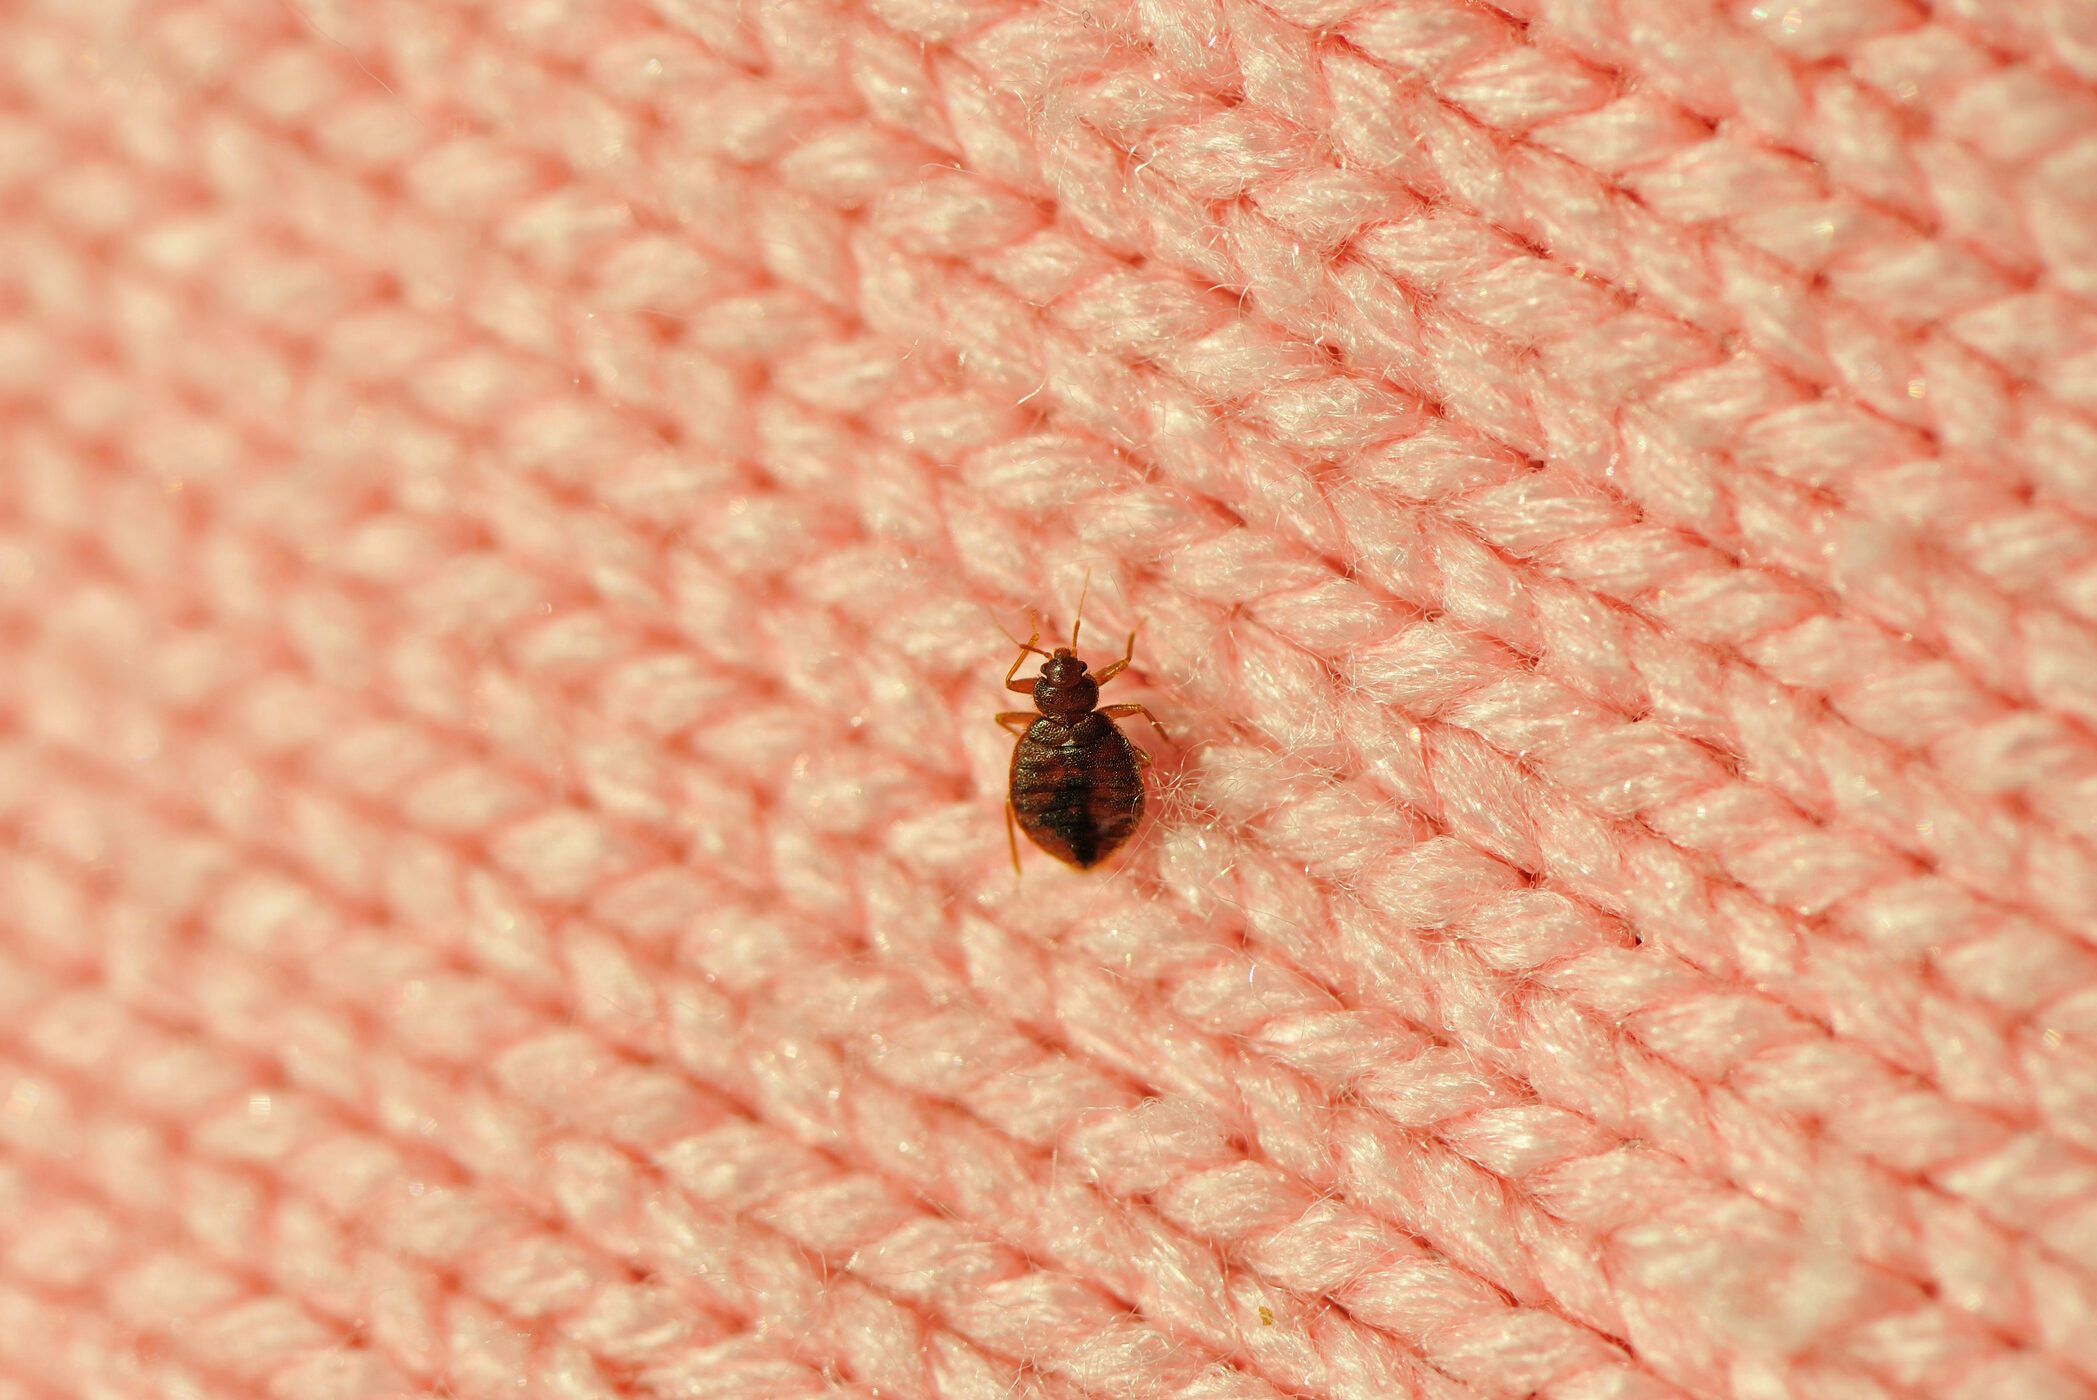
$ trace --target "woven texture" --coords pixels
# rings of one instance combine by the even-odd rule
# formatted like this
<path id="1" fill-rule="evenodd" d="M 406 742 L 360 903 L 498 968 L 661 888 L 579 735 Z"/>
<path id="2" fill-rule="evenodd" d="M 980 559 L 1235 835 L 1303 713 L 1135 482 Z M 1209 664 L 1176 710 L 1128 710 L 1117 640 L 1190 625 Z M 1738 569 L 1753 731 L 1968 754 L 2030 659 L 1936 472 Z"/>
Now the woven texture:
<path id="1" fill-rule="evenodd" d="M 2097 6 L 2065 0 L 20 0 L 0 6 L 0 1397 L 1308 1400 L 2065 1400 L 2097 1394 Z M 1103 663 L 1140 621 L 1136 664 L 1108 690 L 1164 719 L 1146 826 L 1105 872 L 1006 864 L 1005 630 L 1064 629 L 1089 576 L 1084 654 Z"/>

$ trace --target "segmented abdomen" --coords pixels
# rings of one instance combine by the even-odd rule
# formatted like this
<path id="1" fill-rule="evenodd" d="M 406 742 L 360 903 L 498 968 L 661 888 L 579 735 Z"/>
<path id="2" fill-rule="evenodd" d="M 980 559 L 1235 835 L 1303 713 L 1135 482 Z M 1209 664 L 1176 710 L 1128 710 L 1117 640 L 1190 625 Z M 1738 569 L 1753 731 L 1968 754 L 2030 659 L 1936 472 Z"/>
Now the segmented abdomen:
<path id="1" fill-rule="evenodd" d="M 1126 841 L 1139 822 L 1143 805 L 1143 784 L 1132 744 L 1112 722 L 1094 713 L 1069 726 L 1047 716 L 1035 721 L 1016 745 L 1011 772 L 1010 797 L 1018 824 L 1037 846 L 1082 869 L 1096 865 Z"/>

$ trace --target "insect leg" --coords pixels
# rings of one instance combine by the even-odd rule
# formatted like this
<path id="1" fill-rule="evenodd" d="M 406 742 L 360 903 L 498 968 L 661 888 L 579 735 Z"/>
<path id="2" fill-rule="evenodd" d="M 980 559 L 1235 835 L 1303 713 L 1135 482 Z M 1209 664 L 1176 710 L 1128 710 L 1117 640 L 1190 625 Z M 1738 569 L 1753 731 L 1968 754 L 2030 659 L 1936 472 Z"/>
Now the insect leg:
<path id="1" fill-rule="evenodd" d="M 1128 637 L 1124 656 L 1108 665 L 1095 674 L 1096 683 L 1104 684 L 1127 668 L 1133 657 L 1133 647 L 1138 630 L 1132 630 Z"/>
<path id="2" fill-rule="evenodd" d="M 1016 882 L 1020 876 L 1021 872 L 1016 834 L 1016 822 L 1013 808 L 1009 800 L 1005 806 L 1005 812 L 1009 849 Z"/>
<path id="3" fill-rule="evenodd" d="M 1001 712 L 995 716 L 997 723 L 1016 736 L 1023 736 L 1026 728 L 1039 716 L 1037 712 Z"/>
<path id="4" fill-rule="evenodd" d="M 1169 736 L 1160 721 L 1140 703 L 1125 703 L 1102 707 L 1096 712 L 1112 720 L 1136 715 L 1140 715 L 1153 725 L 1161 737 L 1169 740 Z"/>

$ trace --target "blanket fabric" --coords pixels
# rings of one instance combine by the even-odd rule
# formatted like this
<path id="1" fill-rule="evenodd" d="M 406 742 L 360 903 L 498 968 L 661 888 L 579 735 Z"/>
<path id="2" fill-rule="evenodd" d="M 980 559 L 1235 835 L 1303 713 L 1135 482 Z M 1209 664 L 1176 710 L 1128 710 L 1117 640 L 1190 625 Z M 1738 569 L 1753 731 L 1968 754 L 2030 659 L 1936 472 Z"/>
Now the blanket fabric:
<path id="1" fill-rule="evenodd" d="M 2078 0 L 18 0 L 0 6 L 0 1397 L 1042 1400 L 2065 1400 L 2097 1394 L 2097 6 Z M 1085 659 L 1135 658 L 1102 697 L 1155 711 L 1145 821 L 1114 862 L 1082 875 L 1005 836 L 1012 636 L 1068 637 L 1083 591 Z"/>

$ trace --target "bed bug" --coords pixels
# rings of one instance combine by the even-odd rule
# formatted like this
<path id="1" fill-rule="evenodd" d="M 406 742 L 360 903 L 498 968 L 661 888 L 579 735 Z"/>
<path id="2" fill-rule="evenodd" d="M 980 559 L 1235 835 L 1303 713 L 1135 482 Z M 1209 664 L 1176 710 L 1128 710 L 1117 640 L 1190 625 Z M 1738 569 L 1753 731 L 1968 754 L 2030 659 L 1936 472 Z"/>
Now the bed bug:
<path id="1" fill-rule="evenodd" d="M 1040 849 L 1082 870 L 1105 861 L 1137 828 L 1144 806 L 1143 771 L 1152 760 L 1128 739 L 1114 721 L 1139 714 L 1165 735 L 1163 727 L 1143 705 L 1130 703 L 1097 707 L 1099 688 L 1129 667 L 1137 633 L 1131 631 L 1123 657 L 1093 674 L 1075 654 L 1083 605 L 1082 596 L 1069 647 L 1041 650 L 1039 623 L 1005 675 L 1005 689 L 1030 695 L 1037 710 L 998 713 L 996 722 L 1017 736 L 1010 769 L 1006 820 L 1015 873 L 1020 868 L 1015 825 Z M 1030 653 L 1045 659 L 1033 679 L 1014 679 Z"/>

